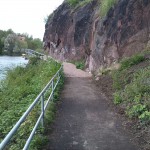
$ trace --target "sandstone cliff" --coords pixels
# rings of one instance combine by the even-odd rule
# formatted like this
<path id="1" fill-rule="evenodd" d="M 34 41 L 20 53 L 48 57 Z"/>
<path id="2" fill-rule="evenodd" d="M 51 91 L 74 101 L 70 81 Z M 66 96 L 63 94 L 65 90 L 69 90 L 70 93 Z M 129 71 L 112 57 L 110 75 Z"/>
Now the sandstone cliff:
<path id="1" fill-rule="evenodd" d="M 95 71 L 103 67 L 107 67 L 111 66 L 116 63 L 123 57 L 130 56 L 145 49 L 148 46 L 150 46 L 150 0 L 119 0 L 118 3 L 111 7 L 106 16 L 101 17 L 100 10 L 100 4 L 99 0 L 93 0 L 83 6 L 72 8 L 66 1 L 51 14 L 45 26 L 45 32 L 43 40 L 45 49 L 48 51 L 51 56 L 57 59 L 62 60 L 71 60 L 86 59 L 86 65 L 91 71 Z"/>

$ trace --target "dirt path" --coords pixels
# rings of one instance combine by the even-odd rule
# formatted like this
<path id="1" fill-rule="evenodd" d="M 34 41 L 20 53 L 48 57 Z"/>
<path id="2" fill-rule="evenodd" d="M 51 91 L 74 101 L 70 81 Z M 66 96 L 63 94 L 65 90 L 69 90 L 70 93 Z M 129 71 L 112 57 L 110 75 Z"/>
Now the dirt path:
<path id="1" fill-rule="evenodd" d="M 117 117 L 114 112 L 111 111 L 108 106 L 106 101 L 100 92 L 97 90 L 90 77 L 91 75 L 80 70 L 77 70 L 73 64 L 64 63 L 64 71 L 66 75 L 64 91 L 63 89 L 60 100 L 61 102 L 58 107 L 58 111 L 57 115 L 56 120 L 53 126 L 52 133 L 49 138 L 49 144 L 48 149 L 51 150 L 138 150 L 138 148 L 132 144 L 130 140 L 131 136 L 123 129 L 121 122 Z"/>

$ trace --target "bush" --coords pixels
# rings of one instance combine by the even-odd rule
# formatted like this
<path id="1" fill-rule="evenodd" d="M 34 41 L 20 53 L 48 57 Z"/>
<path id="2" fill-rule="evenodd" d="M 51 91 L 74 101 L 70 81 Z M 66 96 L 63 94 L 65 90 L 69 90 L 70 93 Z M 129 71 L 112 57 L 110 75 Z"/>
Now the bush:
<path id="1" fill-rule="evenodd" d="M 71 61 L 71 63 L 73 63 L 76 67 L 77 69 L 81 69 L 81 70 L 85 69 L 85 60 L 80 60 L 76 61 Z"/>
<path id="2" fill-rule="evenodd" d="M 29 65 L 37 65 L 41 59 L 38 57 L 30 57 L 29 60 Z"/>
<path id="3" fill-rule="evenodd" d="M 6 79 L 1 82 L 0 87 L 0 134 L 0 140 L 2 140 L 9 131 L 22 115 L 37 96 L 57 71 L 60 67 L 60 64 L 59 64 L 54 61 L 50 59 L 46 61 L 41 61 L 43 60 L 38 61 L 34 59 L 33 63 L 28 64 L 26 68 L 20 67 L 8 71 Z M 35 121 L 40 112 L 40 105 L 37 105 L 27 118 L 27 120 L 23 123 L 19 129 L 18 133 L 16 134 L 12 140 L 12 141 L 8 147 L 11 150 L 15 149 L 16 150 L 20 150 L 24 144 L 25 143 L 25 139 L 27 138 L 35 123 Z"/>
<path id="4" fill-rule="evenodd" d="M 150 66 L 143 68 L 135 71 L 137 72 L 132 72 L 132 74 L 130 74 L 128 69 L 124 70 L 120 70 L 115 73 L 114 71 L 113 75 L 113 79 L 116 91 L 114 95 L 114 103 L 122 105 L 125 108 L 126 112 L 126 113 L 130 118 L 135 117 L 140 118 L 138 119 L 144 120 L 145 117 L 146 119 L 149 113 L 145 113 L 145 112 L 150 110 L 150 102 L 149 104 L 150 96 L 150 83 L 149 85 L 150 79 Z"/>
<path id="5" fill-rule="evenodd" d="M 120 70 L 123 70 L 128 68 L 141 62 L 145 60 L 144 55 L 138 54 L 133 56 L 132 57 L 123 59 L 121 62 L 121 66 Z"/>
<path id="6" fill-rule="evenodd" d="M 116 104 L 116 105 L 121 103 L 122 102 L 122 98 L 121 97 L 120 92 L 115 92 L 114 95 L 114 104 Z"/>
<path id="7" fill-rule="evenodd" d="M 48 142 L 48 138 L 49 134 L 48 134 L 51 130 L 50 124 L 53 123 L 54 119 L 55 119 L 56 107 L 56 102 L 58 101 L 60 92 L 62 90 L 64 83 L 64 75 L 62 71 L 61 74 L 61 78 L 59 83 L 58 84 L 58 85 L 55 90 L 53 98 L 53 101 L 51 102 L 50 103 L 45 114 L 44 123 L 45 129 L 44 127 L 44 131 L 43 133 L 43 128 L 40 128 L 38 131 L 38 132 L 32 141 L 30 146 L 32 150 L 33 149 L 43 149 L 47 146 Z M 38 139 L 41 137 L 42 134 L 42 139 Z"/>
<path id="8" fill-rule="evenodd" d="M 127 110 L 127 113 L 130 118 L 135 117 L 137 117 L 141 115 L 142 113 L 146 111 L 146 106 L 141 104 L 137 104 L 133 106 Z"/>
<path id="9" fill-rule="evenodd" d="M 85 66 L 85 63 L 81 61 L 82 62 L 76 62 L 75 64 L 77 69 L 79 69 L 83 70 Z"/>
<path id="10" fill-rule="evenodd" d="M 80 0 L 67 0 L 67 1 L 70 5 L 74 7 L 78 4 L 79 4 Z"/>
<path id="11" fill-rule="evenodd" d="M 140 120 L 145 123 L 149 123 L 150 121 L 150 111 L 146 111 L 142 113 L 139 117 Z"/>
<path id="12" fill-rule="evenodd" d="M 79 7 L 83 6 L 92 1 L 93 0 L 67 0 L 67 2 L 71 5 L 69 6 L 75 7 Z"/>
<path id="13" fill-rule="evenodd" d="M 100 9 L 100 14 L 102 17 L 105 16 L 111 7 L 119 1 L 117 0 L 101 0 Z"/>

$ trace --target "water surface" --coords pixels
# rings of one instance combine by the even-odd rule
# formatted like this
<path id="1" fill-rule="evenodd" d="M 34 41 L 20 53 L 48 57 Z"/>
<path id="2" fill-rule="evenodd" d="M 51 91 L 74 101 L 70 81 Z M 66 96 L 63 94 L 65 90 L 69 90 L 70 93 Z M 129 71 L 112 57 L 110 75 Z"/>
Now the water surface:
<path id="1" fill-rule="evenodd" d="M 0 80 L 4 79 L 6 75 L 7 70 L 10 69 L 11 69 L 18 66 L 25 66 L 28 62 L 28 60 L 23 59 L 25 58 L 19 57 L 5 56 L 0 56 Z"/>

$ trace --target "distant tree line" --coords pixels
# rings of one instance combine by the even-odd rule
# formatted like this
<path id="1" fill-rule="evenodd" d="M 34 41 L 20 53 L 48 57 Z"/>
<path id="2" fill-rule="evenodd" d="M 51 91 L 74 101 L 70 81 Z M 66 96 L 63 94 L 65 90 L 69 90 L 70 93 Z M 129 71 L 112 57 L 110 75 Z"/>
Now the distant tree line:
<path id="1" fill-rule="evenodd" d="M 0 55 L 6 54 L 7 55 L 19 55 L 23 53 L 26 48 L 30 49 L 35 50 L 39 52 L 43 51 L 42 50 L 43 45 L 42 41 L 38 38 L 36 38 L 34 39 L 31 35 L 30 37 L 27 33 L 23 33 L 23 34 L 13 32 L 13 30 L 12 29 L 8 29 L 7 31 L 0 30 Z"/>

